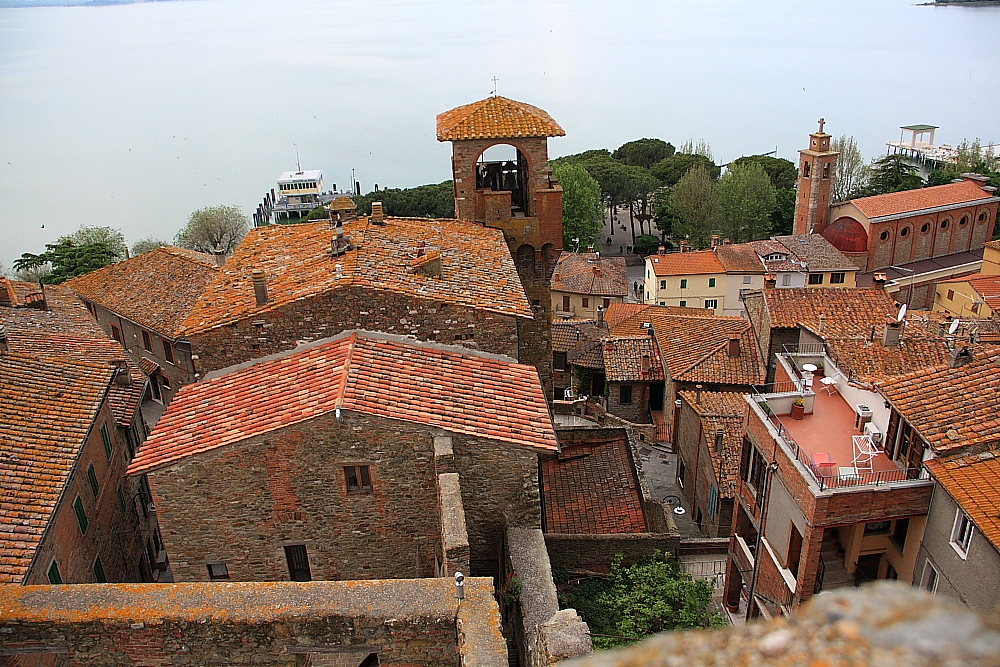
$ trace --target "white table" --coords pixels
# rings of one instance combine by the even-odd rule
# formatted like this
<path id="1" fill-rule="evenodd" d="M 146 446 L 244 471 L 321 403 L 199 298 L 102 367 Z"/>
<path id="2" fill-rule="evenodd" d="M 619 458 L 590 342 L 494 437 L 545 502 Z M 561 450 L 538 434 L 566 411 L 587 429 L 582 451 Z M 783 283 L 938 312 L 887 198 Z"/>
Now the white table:
<path id="1" fill-rule="evenodd" d="M 814 373 L 818 370 L 818 366 L 810 363 L 802 364 L 802 370 L 810 373 Z"/>
<path id="2" fill-rule="evenodd" d="M 823 377 L 820 382 L 824 385 L 819 391 L 826 391 L 830 395 L 837 392 L 837 388 L 836 386 L 837 382 L 836 378 L 832 377 Z"/>

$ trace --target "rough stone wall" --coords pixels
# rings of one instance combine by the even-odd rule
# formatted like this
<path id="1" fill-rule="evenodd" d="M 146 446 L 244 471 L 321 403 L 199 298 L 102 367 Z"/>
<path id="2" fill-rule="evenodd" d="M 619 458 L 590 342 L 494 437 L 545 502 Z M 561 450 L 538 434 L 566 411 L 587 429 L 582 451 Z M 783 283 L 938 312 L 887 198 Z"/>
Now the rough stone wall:
<path id="1" fill-rule="evenodd" d="M 66 665 L 139 665 L 149 667 L 165 665 L 358 665 L 370 653 L 378 653 L 379 665 L 453 667 L 463 664 L 499 667 L 506 665 L 506 651 L 500 631 L 497 606 L 488 579 L 466 579 L 466 598 L 459 604 L 449 578 L 400 581 L 226 584 L 171 584 L 118 586 L 10 587 L 2 591 L 4 616 L 0 621 L 0 661 L 23 651 L 21 665 L 47 665 L 46 656 L 60 656 Z"/>
<path id="2" fill-rule="evenodd" d="M 66 484 L 64 492 L 53 513 L 51 521 L 36 551 L 30 568 L 24 580 L 24 584 L 49 584 L 48 572 L 52 562 L 56 561 L 63 583 L 89 583 L 97 581 L 93 565 L 99 556 L 107 580 L 111 582 L 141 582 L 140 562 L 156 523 L 155 515 L 141 513 L 136 497 L 139 492 L 139 479 L 125 477 L 125 471 L 130 460 L 124 430 L 116 427 L 108 402 L 104 401 L 98 413 L 91 431 Z M 81 498 L 88 521 L 87 534 L 83 534 L 73 506 L 77 497 Z M 101 433 L 102 424 L 107 424 L 113 447 L 110 459 L 106 454 Z M 99 493 L 95 498 L 86 471 L 92 463 L 99 482 Z M 125 512 L 121 509 L 117 491 L 119 484 L 126 502 Z"/>
<path id="3" fill-rule="evenodd" d="M 267 313 L 262 313 L 190 336 L 192 352 L 197 355 L 196 366 L 201 374 L 278 352 L 294 348 L 298 341 L 309 341 L 336 335 L 344 330 L 359 329 L 414 336 L 421 340 L 463 345 L 487 352 L 518 358 L 518 320 L 524 319 L 483 310 L 383 291 L 352 287 L 291 303 Z"/>
<path id="4" fill-rule="evenodd" d="M 768 666 L 791 665 L 873 667 L 886 665 L 995 667 L 1000 664 L 1000 619 L 996 615 L 982 616 L 957 603 L 896 583 L 887 582 L 860 589 L 842 589 L 817 596 L 792 617 L 717 631 L 697 631 L 664 633 L 627 648 L 594 654 L 588 657 L 564 663 L 564 667 L 646 667 L 652 665 L 684 665 L 688 667 L 713 667 L 719 665 L 755 665 Z"/>
<path id="5" fill-rule="evenodd" d="M 647 559 L 657 551 L 678 555 L 680 545 L 680 535 L 675 533 L 650 533 L 632 534 L 580 535 L 546 533 L 545 543 L 552 566 L 570 569 L 581 569 L 600 572 L 607 572 L 614 557 L 618 554 L 622 554 L 627 565 Z"/>
<path id="6" fill-rule="evenodd" d="M 722 494 L 711 458 L 709 438 L 711 434 L 704 434 L 701 420 L 693 408 L 682 398 L 682 404 L 677 422 L 678 432 L 674 441 L 674 449 L 680 460 L 684 462 L 686 473 L 685 484 L 681 492 L 684 503 L 690 510 L 691 519 L 695 519 L 699 509 L 702 517 L 701 532 L 707 537 L 728 537 L 731 526 L 731 515 L 725 515 L 721 512 L 711 513 L 711 488 L 715 486 L 719 499 Z"/>
<path id="7" fill-rule="evenodd" d="M 650 387 L 649 383 L 639 382 L 609 382 L 607 405 L 608 412 L 623 419 L 636 423 L 651 423 L 651 417 L 649 409 L 649 401 Z M 632 386 L 632 396 L 631 403 L 621 403 L 621 386 Z"/>

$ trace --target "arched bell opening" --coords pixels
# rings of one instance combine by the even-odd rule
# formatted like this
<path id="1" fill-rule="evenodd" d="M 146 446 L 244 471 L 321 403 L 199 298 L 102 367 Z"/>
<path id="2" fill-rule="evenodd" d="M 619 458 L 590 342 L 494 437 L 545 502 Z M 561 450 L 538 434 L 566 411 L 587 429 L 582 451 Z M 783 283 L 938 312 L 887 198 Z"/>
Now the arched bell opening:
<path id="1" fill-rule="evenodd" d="M 476 166 L 476 189 L 480 191 L 510 192 L 511 206 L 511 217 L 527 217 L 531 216 L 528 182 L 529 167 L 528 160 L 518 148 L 509 144 L 499 143 L 490 146 L 479 156 Z"/>

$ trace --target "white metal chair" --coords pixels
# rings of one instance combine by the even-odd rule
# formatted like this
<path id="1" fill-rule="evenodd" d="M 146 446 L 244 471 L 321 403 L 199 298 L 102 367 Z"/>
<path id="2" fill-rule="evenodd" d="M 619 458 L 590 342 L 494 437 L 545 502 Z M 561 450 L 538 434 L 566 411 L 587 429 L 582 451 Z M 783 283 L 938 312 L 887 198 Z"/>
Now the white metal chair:
<path id="1" fill-rule="evenodd" d="M 880 453 L 869 435 L 854 435 L 852 439 L 854 447 L 854 466 L 858 471 L 869 472 L 873 472 L 873 459 Z"/>

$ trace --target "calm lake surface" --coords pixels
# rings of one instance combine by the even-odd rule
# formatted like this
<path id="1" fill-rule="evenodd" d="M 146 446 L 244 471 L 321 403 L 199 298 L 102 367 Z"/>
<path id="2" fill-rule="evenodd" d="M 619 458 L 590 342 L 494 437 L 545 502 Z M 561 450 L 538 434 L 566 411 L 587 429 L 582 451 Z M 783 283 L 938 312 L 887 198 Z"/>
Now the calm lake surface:
<path id="1" fill-rule="evenodd" d="M 281 171 L 294 168 L 297 144 L 304 168 L 322 168 L 328 185 L 346 186 L 354 168 L 363 188 L 414 186 L 450 178 L 450 147 L 435 140 L 435 114 L 490 95 L 497 76 L 499 94 L 543 107 L 564 127 L 568 136 L 550 141 L 551 154 L 561 155 L 653 135 L 677 144 L 690 138 L 710 141 L 717 162 L 776 149 L 780 157 L 793 158 L 822 115 L 831 134 L 855 134 L 866 157 L 879 156 L 905 123 L 939 124 L 938 143 L 957 143 L 964 137 L 1000 140 L 999 7 L 921 7 L 902 0 L 646 1 L 510 1 L 498 2 L 347 0 L 195 0 L 98 7 L 0 9 L 0 262 L 6 270 L 21 252 L 42 252 L 45 243 L 84 224 L 120 227 L 130 243 L 149 236 L 171 239 L 193 210 L 207 205 L 237 204 L 249 215 Z"/>

